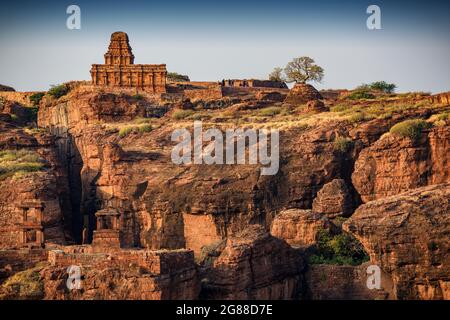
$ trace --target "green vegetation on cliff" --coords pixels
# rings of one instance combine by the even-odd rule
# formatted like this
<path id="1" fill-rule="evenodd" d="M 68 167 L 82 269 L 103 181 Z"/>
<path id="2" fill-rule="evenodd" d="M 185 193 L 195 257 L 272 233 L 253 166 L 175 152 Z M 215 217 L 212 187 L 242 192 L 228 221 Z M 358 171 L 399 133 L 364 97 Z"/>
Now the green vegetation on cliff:
<path id="1" fill-rule="evenodd" d="M 118 134 L 120 138 L 126 137 L 129 134 L 133 132 L 137 132 L 142 133 L 150 132 L 154 129 L 153 128 L 150 124 L 142 123 L 144 124 L 126 126 L 121 128 L 120 129 Z"/>
<path id="2" fill-rule="evenodd" d="M 430 124 L 425 121 L 421 119 L 415 119 L 411 120 L 407 120 L 399 123 L 395 125 L 390 129 L 390 133 L 403 137 L 409 138 L 412 140 L 416 140 L 420 138 L 422 131 L 430 126 Z"/>
<path id="3" fill-rule="evenodd" d="M 190 80 L 190 78 L 186 75 L 182 75 L 175 72 L 168 72 L 167 75 L 167 81 L 178 82 L 189 82 Z"/>
<path id="4" fill-rule="evenodd" d="M 349 138 L 347 137 L 343 137 L 340 136 L 336 137 L 333 143 L 333 146 L 334 150 L 339 151 L 337 152 L 345 153 L 350 150 L 353 145 L 353 141 Z"/>
<path id="5" fill-rule="evenodd" d="M 314 264 L 323 264 L 346 265 L 359 265 L 369 260 L 369 258 L 363 247 L 352 235 L 343 232 L 339 234 L 335 235 L 330 234 L 327 230 L 321 230 L 318 235 L 316 248 L 316 252 L 309 256 L 309 263 Z"/>
<path id="6" fill-rule="evenodd" d="M 32 106 L 38 106 L 43 97 L 44 97 L 45 93 L 41 92 L 33 94 L 29 98 L 30 102 L 34 105 Z"/>
<path id="7" fill-rule="evenodd" d="M 67 85 L 63 84 L 55 86 L 53 86 L 48 90 L 47 94 L 57 99 L 65 95 L 69 92 L 69 88 Z"/>

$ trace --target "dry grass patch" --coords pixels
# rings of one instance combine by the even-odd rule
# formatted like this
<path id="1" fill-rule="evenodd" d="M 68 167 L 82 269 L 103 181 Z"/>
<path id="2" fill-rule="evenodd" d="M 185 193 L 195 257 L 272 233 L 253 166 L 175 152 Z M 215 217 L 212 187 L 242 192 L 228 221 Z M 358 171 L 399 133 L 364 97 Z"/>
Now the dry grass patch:
<path id="1" fill-rule="evenodd" d="M 5 281 L 0 287 L 0 300 L 41 300 L 44 296 L 44 284 L 41 278 L 39 273 L 43 266 L 38 264 L 36 267 L 16 273 Z"/>
<path id="2" fill-rule="evenodd" d="M 28 173 L 33 172 L 42 171 L 46 165 L 46 161 L 42 158 L 36 152 L 28 150 L 23 149 L 19 150 L 8 150 L 0 151 L 0 180 L 10 176 L 19 175 Z"/>

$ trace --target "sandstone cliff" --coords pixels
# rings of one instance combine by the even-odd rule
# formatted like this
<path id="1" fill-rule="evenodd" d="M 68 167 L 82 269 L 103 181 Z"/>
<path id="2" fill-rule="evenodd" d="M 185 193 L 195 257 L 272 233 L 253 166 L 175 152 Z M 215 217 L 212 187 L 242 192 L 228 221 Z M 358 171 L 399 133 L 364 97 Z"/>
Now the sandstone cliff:
<path id="1" fill-rule="evenodd" d="M 301 290 L 302 279 L 300 274 L 304 266 L 300 253 L 291 248 L 287 243 L 269 235 L 261 226 L 251 225 L 244 231 L 234 236 L 228 238 L 220 253 L 215 257 L 206 271 L 203 280 L 203 295 L 210 299 L 257 299 L 261 300 L 274 299 L 293 299 L 298 297 Z"/>
<path id="2" fill-rule="evenodd" d="M 368 148 L 364 149 L 359 156 L 355 164 L 355 169 L 352 175 L 353 184 L 364 202 L 397 194 L 418 187 L 450 181 L 450 155 L 449 151 L 450 129 L 447 125 L 443 127 L 436 127 L 421 134 L 419 142 L 406 137 L 402 138 L 394 135 L 390 135 L 378 141 Z"/>
<path id="3" fill-rule="evenodd" d="M 0 225 L 9 237 L 1 240 L 0 245 L 8 249 L 16 246 L 13 233 L 11 204 L 33 198 L 48 203 L 44 217 L 47 246 L 43 251 L 28 253 L 34 262 L 45 261 L 51 246 L 64 241 L 90 244 L 96 225 L 95 212 L 104 208 L 114 208 L 119 214 L 119 232 L 121 249 L 109 258 L 105 254 L 100 265 L 92 266 L 89 260 L 99 256 L 77 246 L 59 247 L 73 252 L 69 256 L 85 265 L 86 291 L 70 294 L 65 288 L 65 265 L 39 266 L 40 278 L 47 299 L 150 299 L 173 298 L 280 299 L 341 297 L 370 299 L 377 298 L 445 298 L 448 273 L 441 250 L 449 243 L 445 235 L 448 224 L 441 210 L 446 205 L 435 196 L 414 198 L 414 204 L 423 215 L 427 210 L 436 211 L 436 232 L 428 238 L 419 235 L 421 220 L 411 213 L 411 220 L 395 229 L 401 206 L 410 203 L 404 200 L 393 200 L 399 193 L 432 184 L 440 184 L 439 193 L 448 190 L 448 123 L 445 106 L 430 104 L 427 96 L 408 100 L 398 97 L 367 101 L 349 101 L 342 97 L 327 101 L 326 109 L 318 100 L 321 95 L 311 89 L 303 93 L 295 89 L 290 95 L 302 100 L 301 106 L 284 100 L 287 91 L 230 90 L 208 96 L 208 90 L 190 97 L 181 89 L 161 95 L 137 95 L 132 91 L 99 89 L 88 85 L 71 84 L 69 93 L 59 98 L 47 95 L 41 100 L 38 117 L 39 129 L 25 128 L 25 123 L 14 122 L 9 114 L 2 114 L 4 126 L 0 139 L 0 150 L 33 150 L 46 162 L 44 169 L 14 180 L 10 177 L 0 183 Z M 236 127 L 280 129 L 280 168 L 275 176 L 260 176 L 261 165 L 174 165 L 169 157 L 173 146 L 170 136 L 175 128 L 186 128 L 191 131 L 194 120 L 201 120 L 205 126 L 223 130 Z M 355 234 L 371 255 L 371 263 L 380 264 L 395 290 L 368 292 L 364 287 L 364 266 L 316 265 L 306 259 L 305 247 L 315 247 L 323 231 L 341 233 L 339 224 L 349 216 L 345 229 Z M 198 279 L 193 261 L 180 263 L 179 268 L 187 271 L 182 276 L 189 280 L 170 282 L 164 272 L 149 273 L 123 265 L 105 266 L 107 262 L 129 259 L 128 251 L 159 250 L 173 252 L 184 248 L 192 250 L 200 270 Z M 416 141 L 392 135 L 383 135 L 395 124 L 410 119 L 423 119 L 431 124 Z M 24 254 L 18 250 L 5 250 L 0 253 L 0 280 L 31 265 L 23 263 L 10 264 L 15 259 L 21 262 Z M 338 288 L 328 292 L 325 285 L 315 283 L 323 272 L 336 273 L 327 283 Z M 417 253 L 428 245 L 431 238 L 438 248 L 422 259 Z M 363 217 L 371 206 L 380 227 Z M 431 230 L 432 223 L 425 219 L 424 230 Z M 311 109 L 307 114 L 303 104 L 310 102 Z M 14 105 L 9 103 L 6 112 L 11 113 Z M 338 239 L 332 238 L 330 242 L 346 239 L 347 234 Z M 20 192 L 7 190 L 11 185 Z M 440 118 L 434 126 L 432 117 Z M 368 202 L 353 213 L 362 202 Z M 341 275 L 348 285 L 339 281 Z M 200 280 L 203 287 L 199 296 Z"/>
<path id="4" fill-rule="evenodd" d="M 386 272 L 391 274 L 394 284 L 394 294 L 397 299 L 449 299 L 449 277 L 450 263 L 448 255 L 450 224 L 449 214 L 450 210 L 450 183 L 419 188 L 391 197 L 369 202 L 359 207 L 351 218 L 344 224 L 344 228 L 356 235 L 370 255 L 371 262 L 377 264 Z"/>
<path id="5" fill-rule="evenodd" d="M 71 217 L 69 213 L 70 205 L 68 198 L 68 189 L 65 169 L 60 165 L 52 136 L 38 131 L 26 130 L 6 122 L 0 122 L 0 223 L 0 248 L 20 247 L 22 239 L 19 226 L 22 221 L 22 211 L 20 205 L 30 200 L 37 200 L 43 202 L 45 207 L 43 224 L 45 229 L 44 236 L 49 243 L 61 244 L 70 239 Z"/>

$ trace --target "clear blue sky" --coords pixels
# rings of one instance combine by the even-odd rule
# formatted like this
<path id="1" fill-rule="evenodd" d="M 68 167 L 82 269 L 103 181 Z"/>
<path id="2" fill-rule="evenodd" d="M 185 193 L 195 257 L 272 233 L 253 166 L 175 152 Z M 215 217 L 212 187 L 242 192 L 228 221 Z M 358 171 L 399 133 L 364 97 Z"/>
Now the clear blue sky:
<path id="1" fill-rule="evenodd" d="M 132 1 L 10 1 L 3 4 L 0 13 L 0 84 L 10 85 L 20 91 L 48 89 L 50 85 L 72 80 L 88 80 L 91 63 L 103 63 L 103 55 L 106 51 L 111 33 L 115 31 L 128 32 L 137 63 L 166 63 L 168 70 L 190 75 L 191 80 L 220 80 L 224 78 L 264 78 L 276 66 L 283 66 L 294 57 L 306 55 L 314 58 L 325 70 L 325 79 L 317 88 L 352 88 L 362 83 L 380 80 L 397 83 L 400 91 L 423 91 L 438 92 L 450 90 L 450 1 L 360 1 L 303 1 L 299 0 L 257 1 L 233 0 L 211 1 Z M 380 5 L 382 14 L 382 30 L 369 31 L 366 27 L 366 8 L 371 4 Z M 81 7 L 81 30 L 67 30 L 66 25 L 66 7 L 74 3 Z"/>

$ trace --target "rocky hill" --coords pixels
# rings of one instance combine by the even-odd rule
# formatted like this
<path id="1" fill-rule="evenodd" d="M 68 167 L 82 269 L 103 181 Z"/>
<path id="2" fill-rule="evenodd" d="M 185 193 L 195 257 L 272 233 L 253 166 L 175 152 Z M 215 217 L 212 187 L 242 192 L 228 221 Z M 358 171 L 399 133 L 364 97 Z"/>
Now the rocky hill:
<path id="1" fill-rule="evenodd" d="M 322 95 L 313 88 L 278 89 L 232 88 L 222 91 L 212 85 L 189 88 L 181 85 L 165 94 L 148 94 L 116 89 L 99 89 L 83 83 L 71 83 L 66 93 L 58 97 L 47 94 L 40 100 L 36 119 L 27 118 L 14 110 L 29 108 L 26 97 L 3 95 L 0 125 L 0 227 L 2 231 L 0 241 L 0 297 L 83 299 L 156 299 L 160 298 L 203 299 L 317 299 L 324 298 L 379 299 L 448 299 L 450 271 L 448 257 L 450 157 L 449 103 L 424 94 L 381 94 L 375 98 L 354 100 L 346 94 Z M 204 128 L 280 129 L 279 171 L 274 175 L 261 175 L 262 164 L 204 164 L 176 165 L 171 160 L 173 130 L 183 128 L 192 131 L 194 121 L 201 121 Z M 20 203 L 29 199 L 42 201 L 45 248 L 18 249 L 22 243 L 21 232 L 16 226 L 21 220 Z M 91 243 L 98 225 L 96 213 L 110 207 L 118 212 L 120 248 L 107 248 L 102 259 Z M 60 285 L 67 276 L 63 271 L 71 263 L 86 266 L 88 273 L 83 291 L 69 291 Z M 370 291 L 365 285 L 365 265 L 379 265 L 383 274 L 382 288 Z M 12 288 L 24 278 L 32 278 L 40 289 L 27 295 Z M 105 282 L 134 289 L 110 292 L 95 283 Z M 331 272 L 342 276 L 318 281 Z M 167 258 L 155 258 L 154 252 L 167 252 Z M 26 262 L 27 254 L 37 256 L 32 262 Z M 135 264 L 136 270 L 126 270 L 127 264 Z M 151 286 L 153 294 L 143 294 Z M 3 107 L 15 104 L 17 109 Z M 115 261 L 113 267 L 104 261 Z M 151 252 L 152 258 L 142 258 Z M 155 260 L 161 267 L 155 270 Z M 168 283 L 167 278 L 179 279 Z"/>

